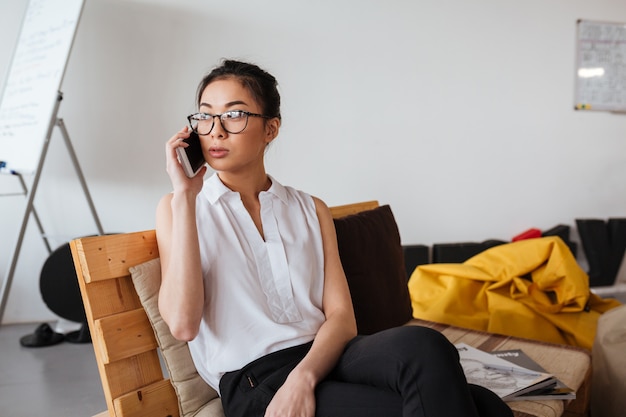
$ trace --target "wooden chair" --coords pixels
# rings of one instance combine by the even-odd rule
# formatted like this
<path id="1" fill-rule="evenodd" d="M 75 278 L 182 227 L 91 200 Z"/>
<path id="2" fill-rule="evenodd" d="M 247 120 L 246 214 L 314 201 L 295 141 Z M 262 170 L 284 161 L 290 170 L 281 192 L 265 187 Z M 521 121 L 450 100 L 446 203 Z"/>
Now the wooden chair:
<path id="1" fill-rule="evenodd" d="M 149 230 L 140 232 L 88 237 L 73 240 L 70 245 L 75 266 L 108 410 L 98 415 L 100 417 L 179 416 L 178 403 L 174 389 L 162 370 L 157 343 L 151 325 L 135 291 L 128 268 L 159 257 L 155 231 Z M 378 207 L 377 200 L 330 208 L 333 216 L 337 218 Z"/>
<path id="2" fill-rule="evenodd" d="M 152 327 L 136 292 L 128 268 L 159 257 L 154 229 L 148 231 L 74 239 L 70 244 L 108 410 L 96 417 L 137 417 L 141 416 L 160 417 L 179 417 L 178 400 L 174 388 L 162 370 L 157 343 Z M 588 415 L 590 367 L 590 355 L 578 349 L 464 329 L 413 319 L 408 325 L 421 325 L 436 328 L 454 343 L 463 342 L 486 350 L 511 349 L 521 348 L 532 356 L 536 356 L 539 363 L 577 391 L 578 399 L 566 404 L 562 401 L 530 401 L 510 403 L 516 417 L 549 416 L 583 417 Z M 330 208 L 333 216 L 337 218 L 378 207 L 378 202 L 371 201 Z"/>
<path id="3" fill-rule="evenodd" d="M 142 416 L 179 416 L 176 394 L 168 379 L 164 377 L 160 362 L 157 343 L 150 323 L 135 291 L 129 272 L 130 267 L 158 257 L 158 253 L 155 230 L 141 232 L 81 238 L 71 241 L 70 245 L 85 309 L 108 411 L 101 413 L 97 417 Z"/>

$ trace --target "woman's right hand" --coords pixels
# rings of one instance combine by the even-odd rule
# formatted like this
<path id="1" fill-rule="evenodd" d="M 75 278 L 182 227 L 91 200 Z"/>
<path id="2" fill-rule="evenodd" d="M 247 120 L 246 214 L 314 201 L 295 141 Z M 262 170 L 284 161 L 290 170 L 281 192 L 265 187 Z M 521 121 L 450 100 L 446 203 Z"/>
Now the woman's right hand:
<path id="1" fill-rule="evenodd" d="M 197 175 L 192 178 L 187 177 L 178 159 L 176 148 L 189 146 L 183 140 L 189 137 L 189 128 L 186 126 L 178 132 L 167 141 L 166 146 L 166 170 L 169 176 L 175 193 L 178 192 L 190 192 L 197 195 L 202 188 L 204 173 L 205 175 L 207 169 L 206 165 L 201 168 Z"/>

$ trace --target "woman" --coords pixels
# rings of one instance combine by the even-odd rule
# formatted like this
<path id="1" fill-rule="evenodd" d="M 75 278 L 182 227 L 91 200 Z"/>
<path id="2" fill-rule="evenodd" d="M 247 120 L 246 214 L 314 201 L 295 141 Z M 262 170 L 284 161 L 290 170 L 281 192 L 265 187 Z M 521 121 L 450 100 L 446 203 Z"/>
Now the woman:
<path id="1" fill-rule="evenodd" d="M 349 290 L 339 257 L 332 215 L 324 202 L 301 191 L 282 185 L 265 172 L 264 154 L 267 147 L 277 136 L 281 125 L 280 99 L 275 78 L 255 65 L 226 60 L 203 79 L 198 88 L 198 113 L 189 117 L 191 128 L 199 134 L 205 160 L 217 172 L 205 179 L 206 166 L 194 178 L 187 178 L 177 158 L 176 148 L 188 146 L 183 141 L 191 132 L 186 126 L 166 143 L 167 170 L 174 190 L 162 198 L 157 209 L 157 235 L 162 267 L 162 282 L 159 297 L 159 309 L 175 338 L 188 341 L 192 356 L 201 376 L 220 393 L 226 416 L 446 416 L 511 415 L 510 409 L 490 393 L 467 385 L 455 349 L 441 334 L 427 328 L 409 327 L 388 330 L 366 337 L 356 336 L 356 325 Z M 492 414 L 478 413 L 492 409 Z"/>

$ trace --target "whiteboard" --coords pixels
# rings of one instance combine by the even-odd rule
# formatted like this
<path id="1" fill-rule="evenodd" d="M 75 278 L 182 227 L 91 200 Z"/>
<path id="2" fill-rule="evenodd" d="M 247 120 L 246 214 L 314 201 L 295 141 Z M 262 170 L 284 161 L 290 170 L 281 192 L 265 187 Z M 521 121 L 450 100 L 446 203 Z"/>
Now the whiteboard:
<path id="1" fill-rule="evenodd" d="M 40 160 L 50 124 L 57 122 L 54 112 L 66 66 L 83 6 L 84 0 L 30 0 L 27 8 L 0 101 L 0 160 L 6 164 L 6 169 L 22 173 L 31 173 L 35 171 Z"/>
<path id="2" fill-rule="evenodd" d="M 582 110 L 626 111 L 626 24 L 580 20 L 577 23 L 577 53 L 575 109 Z"/>

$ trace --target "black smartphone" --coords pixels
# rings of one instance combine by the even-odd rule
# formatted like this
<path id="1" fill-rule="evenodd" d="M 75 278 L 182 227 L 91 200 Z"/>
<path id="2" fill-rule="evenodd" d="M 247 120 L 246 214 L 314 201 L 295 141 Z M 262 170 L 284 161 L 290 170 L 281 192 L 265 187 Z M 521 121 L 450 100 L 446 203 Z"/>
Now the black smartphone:
<path id="1" fill-rule="evenodd" d="M 199 137 L 198 134 L 192 131 L 189 137 L 183 140 L 190 145 L 185 148 L 181 147 L 176 148 L 178 158 L 186 175 L 190 178 L 194 177 L 206 162 L 203 155 Z"/>

